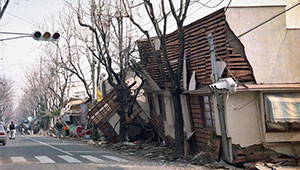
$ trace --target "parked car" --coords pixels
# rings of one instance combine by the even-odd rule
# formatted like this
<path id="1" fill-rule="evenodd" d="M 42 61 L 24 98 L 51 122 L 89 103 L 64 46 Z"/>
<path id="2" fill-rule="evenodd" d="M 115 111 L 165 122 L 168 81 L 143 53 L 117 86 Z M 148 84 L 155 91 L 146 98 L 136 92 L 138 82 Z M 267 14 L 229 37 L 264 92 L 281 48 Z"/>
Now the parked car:
<path id="1" fill-rule="evenodd" d="M 1 144 L 6 145 L 7 138 L 7 134 L 5 129 L 3 125 L 0 124 L 0 143 L 3 143 Z"/>

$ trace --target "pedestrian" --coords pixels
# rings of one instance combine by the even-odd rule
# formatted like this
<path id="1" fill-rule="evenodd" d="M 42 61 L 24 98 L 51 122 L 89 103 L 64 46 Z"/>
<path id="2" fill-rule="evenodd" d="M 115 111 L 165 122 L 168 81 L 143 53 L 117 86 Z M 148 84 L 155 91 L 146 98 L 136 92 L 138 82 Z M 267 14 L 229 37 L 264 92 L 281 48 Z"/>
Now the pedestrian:
<path id="1" fill-rule="evenodd" d="M 57 139 L 58 140 L 59 140 L 62 134 L 63 126 L 64 128 L 63 124 L 62 124 L 60 119 L 58 119 L 55 125 L 56 130 L 57 134 L 56 133 L 57 137 L 56 135 Z"/>
<path id="2" fill-rule="evenodd" d="M 9 139 L 15 139 L 15 133 L 16 127 L 13 121 L 11 121 L 11 123 L 9 127 L 10 132 L 10 136 Z"/>

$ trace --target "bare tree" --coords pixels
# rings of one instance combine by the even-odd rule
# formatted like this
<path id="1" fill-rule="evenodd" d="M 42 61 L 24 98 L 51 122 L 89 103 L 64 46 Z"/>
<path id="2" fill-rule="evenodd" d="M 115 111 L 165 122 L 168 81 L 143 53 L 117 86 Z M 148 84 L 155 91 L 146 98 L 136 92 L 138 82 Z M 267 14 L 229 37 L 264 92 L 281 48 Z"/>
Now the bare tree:
<path id="1" fill-rule="evenodd" d="M 76 7 L 77 13 L 78 21 L 81 26 L 89 29 L 94 37 L 96 45 L 95 47 L 91 46 L 87 47 L 100 64 L 103 65 L 108 75 L 108 81 L 113 88 L 117 91 L 117 97 L 115 101 L 119 103 L 121 107 L 116 111 L 120 117 L 120 140 L 124 140 L 126 132 L 125 125 L 125 117 L 131 114 L 133 105 L 136 99 L 136 97 L 144 82 L 142 78 L 138 73 L 134 64 L 131 62 L 132 54 L 135 50 L 135 46 L 132 33 L 132 25 L 129 21 L 123 14 L 124 7 L 121 0 L 100 1 L 92 0 L 87 4 L 82 5 L 80 0 L 77 9 Z M 126 81 L 128 77 L 128 73 L 130 70 L 134 71 L 142 80 L 141 84 L 133 94 L 130 88 L 135 84 L 127 84 Z M 88 6 L 87 8 L 83 8 L 84 5 Z"/>
<path id="2" fill-rule="evenodd" d="M 3 116 L 8 117 L 12 116 L 13 104 L 13 98 L 14 94 L 13 87 L 13 81 L 5 77 L 0 77 L 0 120 L 2 120 Z"/>
<path id="3" fill-rule="evenodd" d="M 56 65 L 65 70 L 69 73 L 76 76 L 82 83 L 89 98 L 92 99 L 91 80 L 96 79 L 98 75 L 94 75 L 91 70 L 95 68 L 95 61 L 93 60 L 92 53 L 90 53 L 88 48 L 91 41 L 88 34 L 82 30 L 82 29 L 76 21 L 72 14 L 68 13 L 65 11 L 60 15 L 59 24 L 59 28 L 62 33 L 62 36 L 60 40 L 56 45 L 57 49 L 56 53 L 52 57 L 56 60 Z M 88 74 L 86 74 L 85 70 L 89 70 Z M 100 70 L 100 67 L 96 69 Z"/>
<path id="4" fill-rule="evenodd" d="M 144 29 L 141 24 L 137 22 L 130 10 L 133 6 L 133 2 L 128 0 L 123 0 L 124 5 L 127 8 L 126 13 L 132 22 L 147 38 L 151 47 L 156 60 L 160 67 L 160 71 L 164 78 L 170 82 L 171 82 L 171 89 L 170 89 L 174 105 L 175 115 L 175 136 L 177 156 L 182 156 L 184 153 L 184 142 L 183 121 L 181 103 L 180 99 L 180 95 L 182 91 L 180 86 L 180 82 L 183 70 L 183 63 L 185 52 L 184 45 L 185 47 L 185 42 L 183 24 L 186 18 L 187 12 L 190 4 L 190 0 L 180 0 L 179 8 L 175 10 L 175 6 L 172 0 L 164 1 L 166 0 L 161 0 L 160 3 L 161 8 L 159 13 L 162 17 L 161 19 L 157 14 L 157 10 L 154 9 L 153 4 L 151 0 L 143 0 L 143 4 L 150 20 L 154 28 L 157 37 L 160 43 L 160 49 L 156 49 L 153 43 L 148 30 Z M 167 50 L 166 35 L 168 27 L 168 15 L 171 14 L 175 20 L 177 27 L 177 32 L 180 49 L 178 59 L 178 64 L 176 68 L 172 68 L 169 60 Z M 165 73 L 164 68 L 168 69 L 167 70 L 167 74 Z M 166 12 L 168 8 L 171 12 Z M 161 50 L 163 55 L 161 58 Z"/>
<path id="5" fill-rule="evenodd" d="M 64 93 L 65 87 L 67 83 L 66 80 L 61 85 L 57 78 L 59 73 L 53 68 L 50 61 L 43 59 L 39 66 L 35 67 L 27 73 L 26 80 L 26 85 L 23 89 L 24 93 L 20 101 L 18 109 L 20 114 L 28 116 L 35 117 L 35 116 L 40 119 L 43 125 L 43 128 L 48 128 L 50 118 L 54 117 L 59 115 L 60 110 L 64 103 Z"/>
<path id="6" fill-rule="evenodd" d="M 45 46 L 45 53 L 47 54 L 46 59 L 43 60 L 43 68 L 46 69 L 45 73 L 49 75 L 46 76 L 49 77 L 48 82 L 48 88 L 50 96 L 50 99 L 53 106 L 56 110 L 60 110 L 65 105 L 66 99 L 65 101 L 67 88 L 70 82 L 70 80 L 73 74 L 63 67 L 61 67 L 60 59 L 58 57 L 57 52 L 58 50 L 53 51 L 53 44 L 50 44 Z"/>
<path id="7" fill-rule="evenodd" d="M 7 8 L 10 1 L 11 0 L 0 0 L 0 20 L 1 20 L 3 15 L 5 12 L 5 11 Z M 3 2 L 3 6 L 2 4 Z"/>

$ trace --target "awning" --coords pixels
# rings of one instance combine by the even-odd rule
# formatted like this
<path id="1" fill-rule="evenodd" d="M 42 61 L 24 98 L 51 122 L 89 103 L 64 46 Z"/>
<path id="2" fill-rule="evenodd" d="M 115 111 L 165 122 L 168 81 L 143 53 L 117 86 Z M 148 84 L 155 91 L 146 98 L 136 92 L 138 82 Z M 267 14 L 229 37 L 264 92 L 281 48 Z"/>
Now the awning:
<path id="1" fill-rule="evenodd" d="M 266 115 L 267 121 L 274 122 L 289 122 L 291 123 L 296 122 L 300 123 L 300 93 L 287 93 L 283 94 L 264 94 Z"/>

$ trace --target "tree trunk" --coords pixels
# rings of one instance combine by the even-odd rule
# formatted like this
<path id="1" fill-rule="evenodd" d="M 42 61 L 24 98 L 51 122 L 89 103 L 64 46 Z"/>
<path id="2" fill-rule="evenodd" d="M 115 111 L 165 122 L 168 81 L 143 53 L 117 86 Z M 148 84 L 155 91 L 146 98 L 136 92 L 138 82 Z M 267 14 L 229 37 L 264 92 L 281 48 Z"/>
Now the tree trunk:
<path id="1" fill-rule="evenodd" d="M 119 120 L 120 126 L 120 128 L 119 141 L 123 141 L 125 140 L 126 130 L 126 116 L 127 112 L 126 111 L 128 106 L 130 102 L 130 90 L 127 86 L 126 84 L 123 86 L 116 87 L 117 89 L 117 93 L 118 95 L 114 102 L 116 102 L 120 104 L 120 107 L 117 112 L 120 117 L 120 122 Z"/>
<path id="2" fill-rule="evenodd" d="M 175 114 L 175 144 L 176 148 L 175 157 L 180 157 L 184 155 L 184 141 L 183 120 L 181 102 L 180 98 L 181 90 L 178 88 L 171 92 L 171 93 L 174 106 Z"/>
<path id="3" fill-rule="evenodd" d="M 125 141 L 126 130 L 125 121 L 126 117 L 125 116 L 125 110 L 121 108 L 120 110 L 119 108 L 118 115 L 120 116 L 120 120 L 119 124 L 120 122 L 120 126 L 119 141 L 121 142 Z"/>

